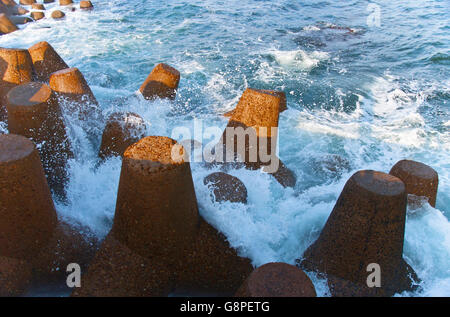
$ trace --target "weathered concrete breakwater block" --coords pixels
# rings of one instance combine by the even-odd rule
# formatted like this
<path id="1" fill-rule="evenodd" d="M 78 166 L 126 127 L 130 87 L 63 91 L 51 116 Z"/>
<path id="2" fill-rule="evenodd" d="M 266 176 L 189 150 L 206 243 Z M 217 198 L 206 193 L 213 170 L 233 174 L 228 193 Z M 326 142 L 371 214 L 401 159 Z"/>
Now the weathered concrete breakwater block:
<path id="1" fill-rule="evenodd" d="M 401 160 L 392 167 L 390 174 L 399 178 L 403 181 L 406 187 L 406 192 L 413 195 L 427 198 L 429 203 L 433 207 L 435 207 L 438 187 L 438 173 L 432 168 L 422 163 L 409 160 Z"/>
<path id="2" fill-rule="evenodd" d="M 80 9 L 84 9 L 86 10 L 93 9 L 93 5 L 91 1 L 80 1 Z"/>
<path id="3" fill-rule="evenodd" d="M 42 248 L 36 257 L 32 260 L 33 270 L 33 284 L 38 285 L 49 284 L 61 287 L 67 286 L 66 283 L 67 275 L 66 268 L 71 263 L 77 263 L 80 267 L 82 273 L 87 271 L 88 265 L 92 260 L 99 246 L 99 241 L 89 229 L 77 224 L 70 224 L 60 219 L 49 241 L 44 248 Z"/>
<path id="4" fill-rule="evenodd" d="M 316 297 L 316 292 L 313 283 L 305 273 L 295 266 L 284 263 L 268 263 L 254 270 L 242 285 L 235 295 L 237 297 Z"/>
<path id="5" fill-rule="evenodd" d="M 204 180 L 204 184 L 207 185 L 211 192 L 211 198 L 216 201 L 221 202 L 226 201 L 243 203 L 247 203 L 247 190 L 245 186 L 239 178 L 230 175 L 222 172 L 218 172 L 208 175 Z"/>
<path id="6" fill-rule="evenodd" d="M 200 218 L 199 227 L 195 241 L 177 272 L 176 285 L 176 292 L 183 294 L 190 294 L 197 291 L 201 293 L 205 292 L 213 294 L 230 296 L 234 294 L 253 269 L 249 258 L 240 257 L 235 249 L 230 246 L 225 236 L 219 232 L 202 218 Z"/>
<path id="7" fill-rule="evenodd" d="M 36 0 L 21 0 L 18 2 L 22 5 L 31 5 L 36 3 Z"/>
<path id="8" fill-rule="evenodd" d="M 58 97 L 64 99 L 61 103 L 62 108 L 71 113 L 78 113 L 79 120 L 84 121 L 93 120 L 97 123 L 102 120 L 102 115 L 95 97 L 81 72 L 76 68 L 68 68 L 52 73 L 49 82 L 50 88 L 55 91 Z M 96 132 L 88 131 L 91 134 L 96 134 Z M 95 129 L 94 125 L 92 125 L 92 129 Z"/>
<path id="9" fill-rule="evenodd" d="M 69 67 L 65 62 L 48 42 L 43 41 L 31 46 L 28 50 L 32 60 L 36 80 L 44 82 L 48 82 L 52 73 L 65 69 L 68 69 Z"/>
<path id="10" fill-rule="evenodd" d="M 71 146 L 67 136 L 64 122 L 62 116 L 61 110 L 57 99 L 50 87 L 45 84 L 34 82 L 30 82 L 18 86 L 10 90 L 7 96 L 8 126 L 10 133 L 21 135 L 31 139 L 35 144 L 39 144 L 39 152 L 47 179 L 49 185 L 53 192 L 60 197 L 65 197 L 65 184 L 67 181 L 66 165 L 69 158 L 73 157 Z"/>
<path id="11" fill-rule="evenodd" d="M 184 250 L 191 246 L 195 238 L 199 219 L 197 204 L 189 162 L 184 161 L 184 149 L 173 140 L 165 137 L 146 137 L 128 148 L 124 154 L 118 192 L 114 222 L 112 230 L 114 237 L 135 252 L 147 258 L 160 257 L 170 261 L 179 259 Z M 177 151 L 179 161 L 174 161 L 172 151 Z"/>
<path id="12" fill-rule="evenodd" d="M 59 0 L 59 5 L 61 6 L 65 6 L 73 4 L 73 1 L 71 0 Z"/>
<path id="13" fill-rule="evenodd" d="M 236 253 L 216 231 L 199 217 L 192 177 L 189 163 L 185 159 L 184 149 L 169 137 L 145 137 L 131 146 L 124 153 L 113 227 L 90 266 L 88 273 L 84 276 L 81 289 L 75 290 L 72 296 L 166 296 L 176 288 L 194 290 L 200 289 L 215 289 L 233 294 L 252 269 L 248 259 L 239 258 Z"/>
<path id="14" fill-rule="evenodd" d="M 39 3 L 33 3 L 31 8 L 35 10 L 45 10 L 45 6 L 43 4 Z"/>
<path id="15" fill-rule="evenodd" d="M 109 233 L 103 242 L 89 266 L 87 273 L 83 274 L 81 278 L 81 288 L 75 288 L 71 296 L 76 297 L 131 297 L 154 296 L 167 296 L 174 287 L 173 274 L 165 265 L 156 258 L 149 258 L 143 257 L 130 250 L 127 246 L 115 239 L 112 233 Z"/>
<path id="16" fill-rule="evenodd" d="M 36 146 L 28 139 L 22 136 L 11 134 L 2 134 L 0 138 L 0 279 L 0 293 L 4 292 L 8 296 L 18 296 L 27 288 L 30 281 L 38 282 L 42 284 L 56 282 L 61 286 L 65 285 L 66 278 L 65 269 L 69 263 L 79 263 L 84 269 L 96 250 L 97 242 L 93 237 L 86 239 L 89 234 L 81 234 L 79 229 L 58 219 Z M 25 260 L 26 264 L 15 272 L 11 269 L 20 266 Z"/>
<path id="17" fill-rule="evenodd" d="M 100 159 L 105 159 L 112 156 L 122 156 L 126 149 L 133 144 L 137 142 L 145 136 L 146 130 L 146 126 L 142 117 L 134 113 L 113 113 L 108 119 L 103 134 L 99 154 Z"/>
<path id="18" fill-rule="evenodd" d="M 241 97 L 227 125 L 222 137 L 222 142 L 224 149 L 224 156 L 232 157 L 236 160 L 244 162 L 246 167 L 250 169 L 258 169 L 262 168 L 274 176 L 281 185 L 285 187 L 293 187 L 296 181 L 296 177 L 279 159 L 275 154 L 278 129 L 279 112 L 282 107 L 283 100 L 279 94 L 271 91 L 248 88 Z M 246 130 L 256 138 L 256 142 L 251 143 L 252 136 L 246 135 L 245 139 L 236 135 L 238 131 L 242 131 Z M 271 170 L 271 165 L 276 159 L 278 168 L 274 171 Z M 264 158 L 260 153 L 265 153 L 269 158 Z M 233 129 L 233 133 L 227 133 L 227 129 Z"/>
<path id="19" fill-rule="evenodd" d="M 32 267 L 27 261 L 3 256 L 0 255 L 0 297 L 10 297 L 19 296 L 23 294 L 27 289 L 31 283 L 32 277 Z"/>
<path id="20" fill-rule="evenodd" d="M 27 50 L 20 49 L 0 48 L 0 121 L 6 121 L 7 117 L 6 107 L 7 101 L 6 96 L 10 89 L 20 84 L 28 82 L 32 80 L 32 63 L 30 55 Z"/>
<path id="21" fill-rule="evenodd" d="M 45 18 L 45 16 L 44 12 L 36 11 L 32 11 L 30 15 L 32 19 L 34 19 L 36 21 L 40 20 L 44 18 Z"/>
<path id="22" fill-rule="evenodd" d="M 16 15 L 23 15 L 28 13 L 28 10 L 20 6 L 13 0 L 2 0 L 0 3 L 0 13 L 4 13 L 9 16 Z"/>
<path id="23" fill-rule="evenodd" d="M 280 109 L 279 111 L 280 113 L 286 110 L 287 110 L 287 101 L 286 94 L 282 91 L 267 90 L 261 89 L 261 91 L 277 96 L 281 98 Z M 229 117 L 231 118 L 233 116 L 235 109 L 225 113 L 224 115 L 225 117 Z"/>
<path id="24" fill-rule="evenodd" d="M 49 241 L 57 224 L 57 218 L 50 191 L 43 170 L 38 152 L 34 144 L 28 139 L 22 136 L 10 134 L 0 135 L 0 255 L 31 261 Z"/>
<path id="25" fill-rule="evenodd" d="M 76 68 L 67 68 L 55 72 L 51 74 L 49 81 L 51 88 L 61 96 L 65 97 L 69 100 L 85 104 L 90 104 L 99 105 L 95 97 L 81 72 Z M 87 109 L 79 109 L 83 112 L 87 112 Z"/>
<path id="26" fill-rule="evenodd" d="M 304 269 L 317 271 L 331 275 L 359 286 L 360 294 L 366 294 L 371 290 L 367 285 L 369 264 L 375 263 L 379 265 L 381 270 L 381 287 L 377 289 L 378 295 L 391 296 L 397 292 L 414 289 L 414 282 L 417 278 L 413 270 L 403 259 L 403 250 L 406 210 L 406 195 L 405 186 L 400 179 L 391 175 L 374 171 L 366 170 L 355 173 L 347 182 L 339 198 L 318 239 L 303 253 L 303 259 L 300 264 Z M 346 291 L 339 289 L 339 285 L 346 287 L 344 283 L 337 285 L 330 285 L 330 289 L 338 295 Z"/>
<path id="27" fill-rule="evenodd" d="M 51 17 L 54 19 L 61 19 L 65 17 L 65 13 L 60 10 L 55 10 L 51 13 Z"/>
<path id="28" fill-rule="evenodd" d="M 6 14 L 2 13 L 0 15 L 0 34 L 6 34 L 11 33 L 19 29 L 17 27 Z"/>
<path id="29" fill-rule="evenodd" d="M 172 67 L 166 64 L 161 63 L 155 66 L 155 67 L 147 78 L 141 86 L 140 91 L 144 98 L 151 100 L 158 98 L 163 98 L 174 99 L 176 95 L 176 90 L 178 87 L 180 79 L 180 75 L 179 71 Z"/>

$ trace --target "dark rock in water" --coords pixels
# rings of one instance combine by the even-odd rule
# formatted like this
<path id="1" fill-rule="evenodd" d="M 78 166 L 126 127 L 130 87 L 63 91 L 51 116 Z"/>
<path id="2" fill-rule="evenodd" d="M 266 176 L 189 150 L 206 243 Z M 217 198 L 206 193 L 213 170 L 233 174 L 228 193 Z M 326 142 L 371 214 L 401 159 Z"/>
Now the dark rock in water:
<path id="1" fill-rule="evenodd" d="M 127 148 L 138 141 L 145 136 L 146 130 L 146 126 L 144 120 L 139 115 L 132 113 L 113 113 L 109 118 L 107 122 L 102 136 L 102 140 L 99 153 L 99 157 L 102 159 L 113 156 L 122 156 Z"/>
<path id="2" fill-rule="evenodd" d="M 237 297 L 316 297 L 316 292 L 313 283 L 305 273 L 295 266 L 284 263 L 268 263 L 254 270 L 242 285 L 235 295 Z"/>
<path id="3" fill-rule="evenodd" d="M 408 264 L 403 259 L 403 248 L 405 228 L 406 206 L 406 195 L 405 186 L 401 180 L 388 174 L 368 170 L 355 173 L 347 182 L 330 216 L 319 237 L 305 252 L 300 265 L 303 269 L 318 271 L 348 281 L 360 287 L 363 293 L 368 289 L 367 280 L 370 273 L 367 271 L 369 264 L 376 263 L 381 267 L 381 288 L 376 292 L 385 296 L 390 296 L 401 291 L 414 289 L 414 282 L 418 280 L 415 274 Z"/>
<path id="4" fill-rule="evenodd" d="M 155 296 L 168 296 L 173 288 L 172 272 L 162 263 L 159 263 L 159 257 L 149 258 L 143 257 L 135 253 L 117 240 L 110 233 L 103 242 L 95 257 L 89 266 L 88 272 L 82 275 L 81 284 L 81 288 L 75 288 L 72 294 L 73 297 L 85 297 L 89 296 L 104 297 L 132 297 Z"/>
<path id="5" fill-rule="evenodd" d="M 93 5 L 91 1 L 80 1 L 80 8 L 83 9 L 93 9 Z"/>
<path id="6" fill-rule="evenodd" d="M 49 3 L 53 3 L 56 1 L 54 0 L 43 0 L 44 5 L 45 4 Z"/>
<path id="7" fill-rule="evenodd" d="M 319 48 L 325 47 L 326 45 L 323 41 L 318 38 L 313 37 L 309 36 L 297 36 L 294 40 L 294 42 L 300 46 L 304 47 Z"/>
<path id="8" fill-rule="evenodd" d="M 7 34 L 15 31 L 18 30 L 17 26 L 13 23 L 7 15 L 3 13 L 1 13 L 0 16 L 0 34 Z"/>
<path id="9" fill-rule="evenodd" d="M 225 236 L 220 233 L 205 221 L 201 219 L 196 239 L 177 274 L 177 290 L 196 290 L 219 294 L 230 295 L 234 294 L 239 287 L 251 272 L 253 268 L 249 259 L 245 258 L 239 257 L 236 251 L 228 243 Z"/>
<path id="10" fill-rule="evenodd" d="M 48 82 L 52 73 L 65 69 L 69 68 L 65 62 L 48 42 L 43 41 L 37 43 L 29 48 L 28 50 L 32 59 L 34 71 L 37 80 L 44 82 Z M 43 15 L 43 12 L 31 12 L 34 13 L 39 13 Z"/>
<path id="11" fill-rule="evenodd" d="M 64 122 L 59 103 L 54 93 L 48 85 L 35 82 L 30 82 L 18 86 L 10 90 L 7 96 L 8 128 L 11 133 L 22 135 L 30 139 L 34 142 L 39 145 L 39 151 L 42 162 L 49 186 L 56 195 L 62 198 L 65 198 L 65 184 L 68 178 L 66 170 L 67 160 L 73 157 L 71 146 L 67 136 Z"/>
<path id="12" fill-rule="evenodd" d="M 157 98 L 163 98 L 174 99 L 176 94 L 176 90 L 178 87 L 180 79 L 180 75 L 179 71 L 172 67 L 166 64 L 162 64 L 155 65 L 155 67 L 147 78 L 141 86 L 140 91 L 145 98 L 151 100 Z"/>
<path id="13" fill-rule="evenodd" d="M 211 195 L 212 199 L 220 202 L 225 201 L 247 203 L 247 190 L 245 186 L 239 178 L 238 178 L 222 172 L 217 172 L 207 176 L 204 180 L 204 184 L 208 186 L 211 191 Z"/>
<path id="14" fill-rule="evenodd" d="M 3 256 L 0 256 L 0 297 L 16 297 L 22 295 L 28 288 L 31 282 L 32 273 L 32 269 L 30 264 L 26 261 L 7 257 Z"/>
<path id="15" fill-rule="evenodd" d="M 325 178 L 339 176 L 344 172 L 350 171 L 351 165 L 349 161 L 345 158 L 339 155 L 335 154 L 326 154 L 326 155 L 310 159 L 310 163 L 313 171 L 314 171 L 315 175 L 324 176 Z"/>
<path id="16" fill-rule="evenodd" d="M 34 19 L 36 21 L 40 20 L 44 18 L 45 18 L 45 14 L 42 12 L 36 11 L 32 11 L 30 15 L 32 19 Z"/>
<path id="17" fill-rule="evenodd" d="M 57 218 L 49 187 L 48 187 L 44 172 L 36 146 L 28 139 L 22 136 L 10 134 L 2 134 L 0 138 L 0 244 L 0 255 L 30 261 L 46 246 L 52 235 L 57 223 Z"/>
<path id="18" fill-rule="evenodd" d="M 51 17 L 54 19 L 60 19 L 65 17 L 65 13 L 59 10 L 55 10 L 51 13 Z"/>
<path id="19" fill-rule="evenodd" d="M 413 195 L 427 198 L 429 203 L 433 207 L 435 208 L 438 185 L 438 173 L 432 168 L 422 163 L 409 160 L 401 160 L 392 167 L 390 174 L 399 178 L 403 181 L 406 187 L 406 192 Z"/>

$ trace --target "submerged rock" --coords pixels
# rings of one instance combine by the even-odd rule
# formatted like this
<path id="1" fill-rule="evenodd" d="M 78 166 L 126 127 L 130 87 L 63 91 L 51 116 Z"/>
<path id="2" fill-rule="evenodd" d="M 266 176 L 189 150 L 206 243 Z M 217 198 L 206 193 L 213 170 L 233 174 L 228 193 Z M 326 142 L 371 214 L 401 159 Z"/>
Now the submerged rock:
<path id="1" fill-rule="evenodd" d="M 217 172 L 209 175 L 204 179 L 204 184 L 207 185 L 211 192 L 211 198 L 219 202 L 226 201 L 243 203 L 247 203 L 247 190 L 245 186 L 239 178 L 238 178 L 222 172 Z"/>
<path id="2" fill-rule="evenodd" d="M 236 297 L 316 297 L 316 292 L 313 283 L 305 273 L 295 266 L 284 263 L 268 263 L 254 270 L 235 294 Z"/>

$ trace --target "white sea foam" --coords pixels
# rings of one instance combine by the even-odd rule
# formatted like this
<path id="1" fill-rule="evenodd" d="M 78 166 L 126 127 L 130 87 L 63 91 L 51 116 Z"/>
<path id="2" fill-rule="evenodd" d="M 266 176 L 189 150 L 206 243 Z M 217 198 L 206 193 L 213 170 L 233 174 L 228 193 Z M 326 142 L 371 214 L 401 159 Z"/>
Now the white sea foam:
<path id="1" fill-rule="evenodd" d="M 298 50 L 286 51 L 274 49 L 268 52 L 274 57 L 278 64 L 284 67 L 297 69 L 303 71 L 309 71 L 318 66 L 320 62 L 324 61 L 330 58 L 328 52 L 317 51 L 307 52 L 300 49 Z"/>

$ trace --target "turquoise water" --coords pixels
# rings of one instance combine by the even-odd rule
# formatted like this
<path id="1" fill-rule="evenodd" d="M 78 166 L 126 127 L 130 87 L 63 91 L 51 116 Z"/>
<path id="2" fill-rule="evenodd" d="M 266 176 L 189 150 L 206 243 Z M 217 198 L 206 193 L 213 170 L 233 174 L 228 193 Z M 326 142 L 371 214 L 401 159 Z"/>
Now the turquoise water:
<path id="1" fill-rule="evenodd" d="M 268 176 L 255 171 L 235 170 L 229 172 L 243 180 L 249 192 L 249 205 L 212 203 L 202 178 L 211 172 L 196 164 L 191 164 L 201 214 L 227 236 L 231 244 L 258 266 L 271 261 L 294 262 L 317 237 L 347 179 L 358 169 L 373 169 L 386 172 L 400 159 L 408 158 L 424 162 L 438 171 L 440 180 L 436 209 L 429 207 L 408 211 L 404 256 L 423 281 L 420 291 L 402 296 L 450 296 L 450 106 L 450 28 L 449 23 L 450 1 L 276 1 L 168 1 L 167 5 L 156 1 L 107 1 L 93 1 L 96 10 L 89 12 L 68 12 L 64 21 L 42 20 L 24 27 L 20 31 L 0 37 L 0 46 L 26 48 L 43 39 L 52 44 L 69 65 L 77 67 L 83 72 L 106 115 L 116 110 L 127 110 L 139 113 L 146 121 L 150 135 L 171 135 L 174 129 L 183 125 L 193 130 L 193 119 L 201 120 L 204 126 L 224 128 L 227 121 L 220 115 L 234 108 L 242 92 L 248 87 L 283 90 L 287 93 L 289 110 L 280 116 L 280 157 L 298 178 L 295 189 L 285 189 Z M 71 139 L 76 148 L 76 156 L 70 165 L 71 180 L 68 188 L 69 204 L 56 204 L 60 215 L 87 225 L 100 236 L 104 236 L 112 224 L 121 160 L 112 159 L 97 167 L 97 147 L 88 142 L 81 127 L 72 114 L 66 113 Z M 155 64 L 161 62 L 169 63 L 181 72 L 180 88 L 175 102 L 159 101 L 149 102 L 133 96 Z M 370 2 L 380 7 L 380 26 L 367 24 Z M 328 291 L 323 280 L 311 275 L 320 295 L 327 296 Z M 102 122 L 89 123 L 102 129 Z"/>

